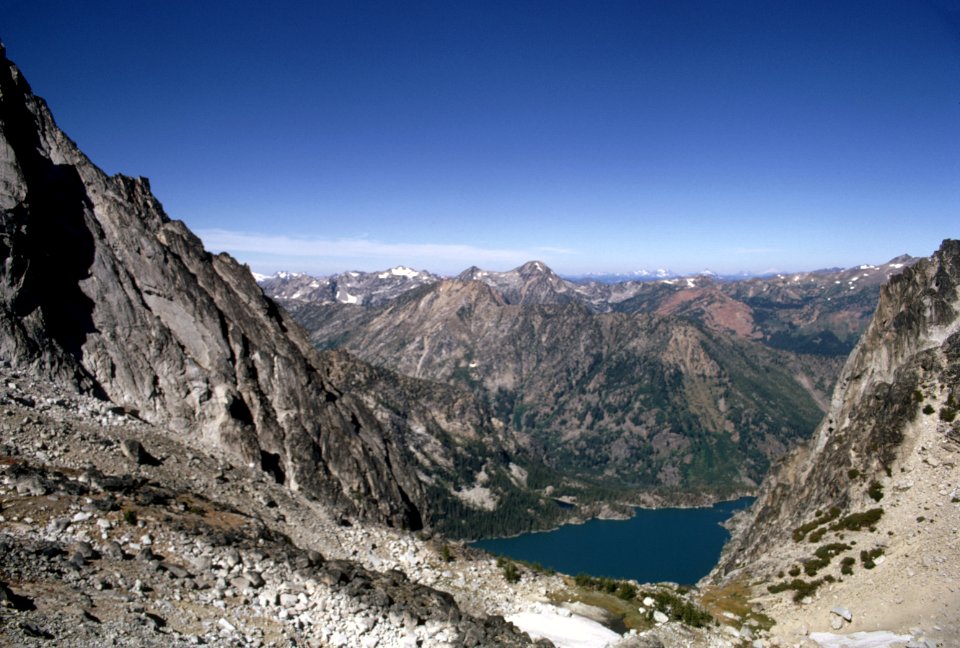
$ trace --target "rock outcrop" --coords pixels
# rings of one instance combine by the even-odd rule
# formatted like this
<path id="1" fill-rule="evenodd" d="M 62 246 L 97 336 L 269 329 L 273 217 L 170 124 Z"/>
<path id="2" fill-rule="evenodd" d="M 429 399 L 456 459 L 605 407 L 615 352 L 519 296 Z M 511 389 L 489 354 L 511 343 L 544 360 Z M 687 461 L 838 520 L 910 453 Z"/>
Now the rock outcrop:
<path id="1" fill-rule="evenodd" d="M 736 522 L 733 536 L 712 576 L 713 582 L 748 581 L 765 585 L 771 613 L 784 620 L 796 617 L 805 627 L 827 631 L 849 626 L 849 630 L 889 630 L 903 632 L 922 627 L 956 638 L 960 599 L 953 590 L 960 563 L 960 496 L 960 421 L 956 420 L 960 404 L 960 241 L 947 240 L 930 259 L 922 260 L 891 279 L 883 289 L 875 315 L 842 372 L 828 412 L 811 440 L 793 453 L 766 478 L 754 506 Z M 791 592 L 793 600 L 808 605 L 804 608 L 780 602 L 781 592 Z M 830 612 L 839 604 L 854 611 L 845 616 Z"/>
<path id="2" fill-rule="evenodd" d="M 34 95 L 21 74 L 0 49 L 0 320 L 0 357 L 8 363 L 107 399 L 149 422 L 175 429 L 192 441 L 223 452 L 237 462 L 257 465 L 290 487 L 352 512 L 404 527 L 420 527 L 425 499 L 401 428 L 387 431 L 359 398 L 338 388 L 299 327 L 259 289 L 248 269 L 226 254 L 210 255 L 182 222 L 169 219 L 145 179 L 104 175 L 56 125 L 44 101 Z"/>

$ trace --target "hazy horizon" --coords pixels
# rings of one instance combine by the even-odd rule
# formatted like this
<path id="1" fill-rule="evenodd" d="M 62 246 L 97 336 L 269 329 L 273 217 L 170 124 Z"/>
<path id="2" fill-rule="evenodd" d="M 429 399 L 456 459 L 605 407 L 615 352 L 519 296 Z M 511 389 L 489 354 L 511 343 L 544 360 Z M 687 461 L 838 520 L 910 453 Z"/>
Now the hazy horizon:
<path id="1" fill-rule="evenodd" d="M 171 217 L 185 221 L 212 251 L 227 251 L 262 274 L 284 270 L 326 275 L 347 270 L 373 271 L 403 265 L 449 276 L 471 265 L 502 271 L 539 258 L 564 276 L 667 268 L 679 274 L 791 272 L 882 263 L 901 254 L 929 256 L 945 238 L 960 237 L 960 6 L 950 0 L 879 1 L 583 2 L 562 1 L 461 3 L 293 2 L 126 3 L 11 0 L 0 6 L 1 39 L 37 94 L 47 99 L 58 123 L 105 172 L 146 176 Z"/>

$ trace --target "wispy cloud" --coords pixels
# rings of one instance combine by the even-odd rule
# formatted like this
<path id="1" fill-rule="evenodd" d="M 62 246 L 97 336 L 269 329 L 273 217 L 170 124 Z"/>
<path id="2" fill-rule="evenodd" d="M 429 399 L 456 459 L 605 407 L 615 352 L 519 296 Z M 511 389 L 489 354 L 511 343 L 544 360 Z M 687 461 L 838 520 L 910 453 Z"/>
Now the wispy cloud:
<path id="1" fill-rule="evenodd" d="M 269 265 L 283 264 L 287 260 L 286 269 L 318 265 L 323 259 L 327 265 L 335 261 L 364 262 L 378 268 L 384 264 L 403 263 L 442 271 L 449 268 L 460 269 L 472 264 L 483 265 L 521 264 L 546 252 L 553 254 L 573 254 L 575 250 L 548 247 L 526 248 L 494 248 L 463 244 L 397 243 L 358 238 L 327 239 L 316 237 L 301 237 L 244 232 L 221 229 L 204 229 L 196 231 L 207 249 L 215 252 L 226 251 L 243 260 L 271 258 Z"/>

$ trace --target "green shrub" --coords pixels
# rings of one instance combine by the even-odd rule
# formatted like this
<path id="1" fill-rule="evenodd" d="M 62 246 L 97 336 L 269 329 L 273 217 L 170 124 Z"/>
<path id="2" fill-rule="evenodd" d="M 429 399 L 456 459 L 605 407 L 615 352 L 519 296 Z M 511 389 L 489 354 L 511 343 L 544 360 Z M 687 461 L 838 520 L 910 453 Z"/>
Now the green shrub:
<path id="1" fill-rule="evenodd" d="M 932 405 L 928 403 L 923 407 L 922 412 L 927 415 L 930 415 L 936 412 L 935 408 Z"/>
<path id="2" fill-rule="evenodd" d="M 790 590 L 794 591 L 793 601 L 799 603 L 807 596 L 812 596 L 824 581 L 820 579 L 808 582 L 801 579 L 794 579 L 790 581 L 786 581 L 773 585 L 768 586 L 768 591 L 772 593 L 778 593 Z"/>
<path id="3" fill-rule="evenodd" d="M 814 558 L 806 561 L 804 564 L 804 572 L 809 576 L 815 576 L 819 570 L 828 565 L 830 561 L 827 559 Z"/>
<path id="4" fill-rule="evenodd" d="M 125 509 L 122 514 L 124 522 L 130 525 L 136 525 L 138 521 L 137 515 L 135 510 L 130 509 Z"/>
<path id="5" fill-rule="evenodd" d="M 868 496 L 872 498 L 874 501 L 879 502 L 883 497 L 883 485 L 877 481 L 872 481 L 868 489 Z"/>
<path id="6" fill-rule="evenodd" d="M 694 627 L 703 627 L 713 621 L 713 617 L 705 610 L 683 598 L 669 591 L 659 589 L 655 591 L 644 591 L 637 595 L 637 598 L 644 598 L 648 596 L 654 599 L 656 609 L 664 612 L 672 619 Z"/>
<path id="7" fill-rule="evenodd" d="M 517 583 L 520 579 L 520 573 L 515 563 L 511 561 L 504 561 L 502 568 L 505 580 L 510 584 Z"/>
<path id="8" fill-rule="evenodd" d="M 631 600 L 635 598 L 637 593 L 636 588 L 631 583 L 625 582 L 621 582 L 617 588 L 616 593 L 617 597 L 623 600 Z"/>
<path id="9" fill-rule="evenodd" d="M 848 474 L 848 478 L 852 480 L 858 478 L 861 474 L 859 470 L 855 468 L 850 468 L 847 473 Z"/>
<path id="10" fill-rule="evenodd" d="M 939 417 L 942 421 L 947 422 L 953 422 L 955 419 L 957 414 L 957 410 L 948 406 L 944 406 L 946 407 L 941 408 L 939 413 Z"/>
<path id="11" fill-rule="evenodd" d="M 842 518 L 829 528 L 832 531 L 844 530 L 855 531 L 859 531 L 864 527 L 873 528 L 875 524 L 879 521 L 883 514 L 883 508 L 874 508 L 864 512 L 851 514 Z"/>
<path id="12" fill-rule="evenodd" d="M 853 575 L 853 566 L 856 562 L 856 559 L 850 556 L 842 558 L 841 565 L 841 574 L 848 575 Z"/>
<path id="13" fill-rule="evenodd" d="M 818 513 L 814 520 L 802 525 L 793 531 L 793 540 L 800 543 L 809 532 L 835 519 L 840 515 L 841 511 L 838 507 L 832 507 L 827 513 Z"/>
<path id="14" fill-rule="evenodd" d="M 832 543 L 823 545 L 816 550 L 815 554 L 818 558 L 830 560 L 837 555 L 851 548 L 850 545 L 843 543 Z"/>
<path id="15" fill-rule="evenodd" d="M 869 569 L 873 569 L 876 565 L 875 561 L 879 556 L 883 555 L 884 551 L 882 547 L 877 547 L 869 551 L 863 550 L 860 553 L 861 562 L 864 568 Z"/>

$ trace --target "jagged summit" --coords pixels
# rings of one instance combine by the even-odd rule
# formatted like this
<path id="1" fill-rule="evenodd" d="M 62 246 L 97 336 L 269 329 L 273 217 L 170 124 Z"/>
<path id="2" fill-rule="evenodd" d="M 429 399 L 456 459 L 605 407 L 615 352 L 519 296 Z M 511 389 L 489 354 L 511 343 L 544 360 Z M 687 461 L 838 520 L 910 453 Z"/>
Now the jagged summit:
<path id="1" fill-rule="evenodd" d="M 152 423 L 172 428 L 193 441 L 231 456 L 234 461 L 262 466 L 278 481 L 348 511 L 403 526 L 421 526 L 426 499 L 408 453 L 395 440 L 402 430 L 384 426 L 359 399 L 331 382 L 328 364 L 315 352 L 297 324 L 260 291 L 248 269 L 226 254 L 210 255 L 182 222 L 169 220 L 145 179 L 106 175 L 86 158 L 57 126 L 43 101 L 35 96 L 15 66 L 4 57 L 0 62 L 0 251 L 0 356 L 14 367 L 107 398 Z"/>
<path id="2" fill-rule="evenodd" d="M 372 272 L 351 271 L 325 277 L 315 277 L 307 274 L 279 272 L 270 277 L 264 277 L 257 280 L 266 293 L 275 298 L 289 302 L 306 303 L 337 303 L 370 306 L 378 305 L 396 297 L 410 289 L 436 282 L 440 278 L 428 272 L 414 270 L 402 265 L 382 271 Z"/>

